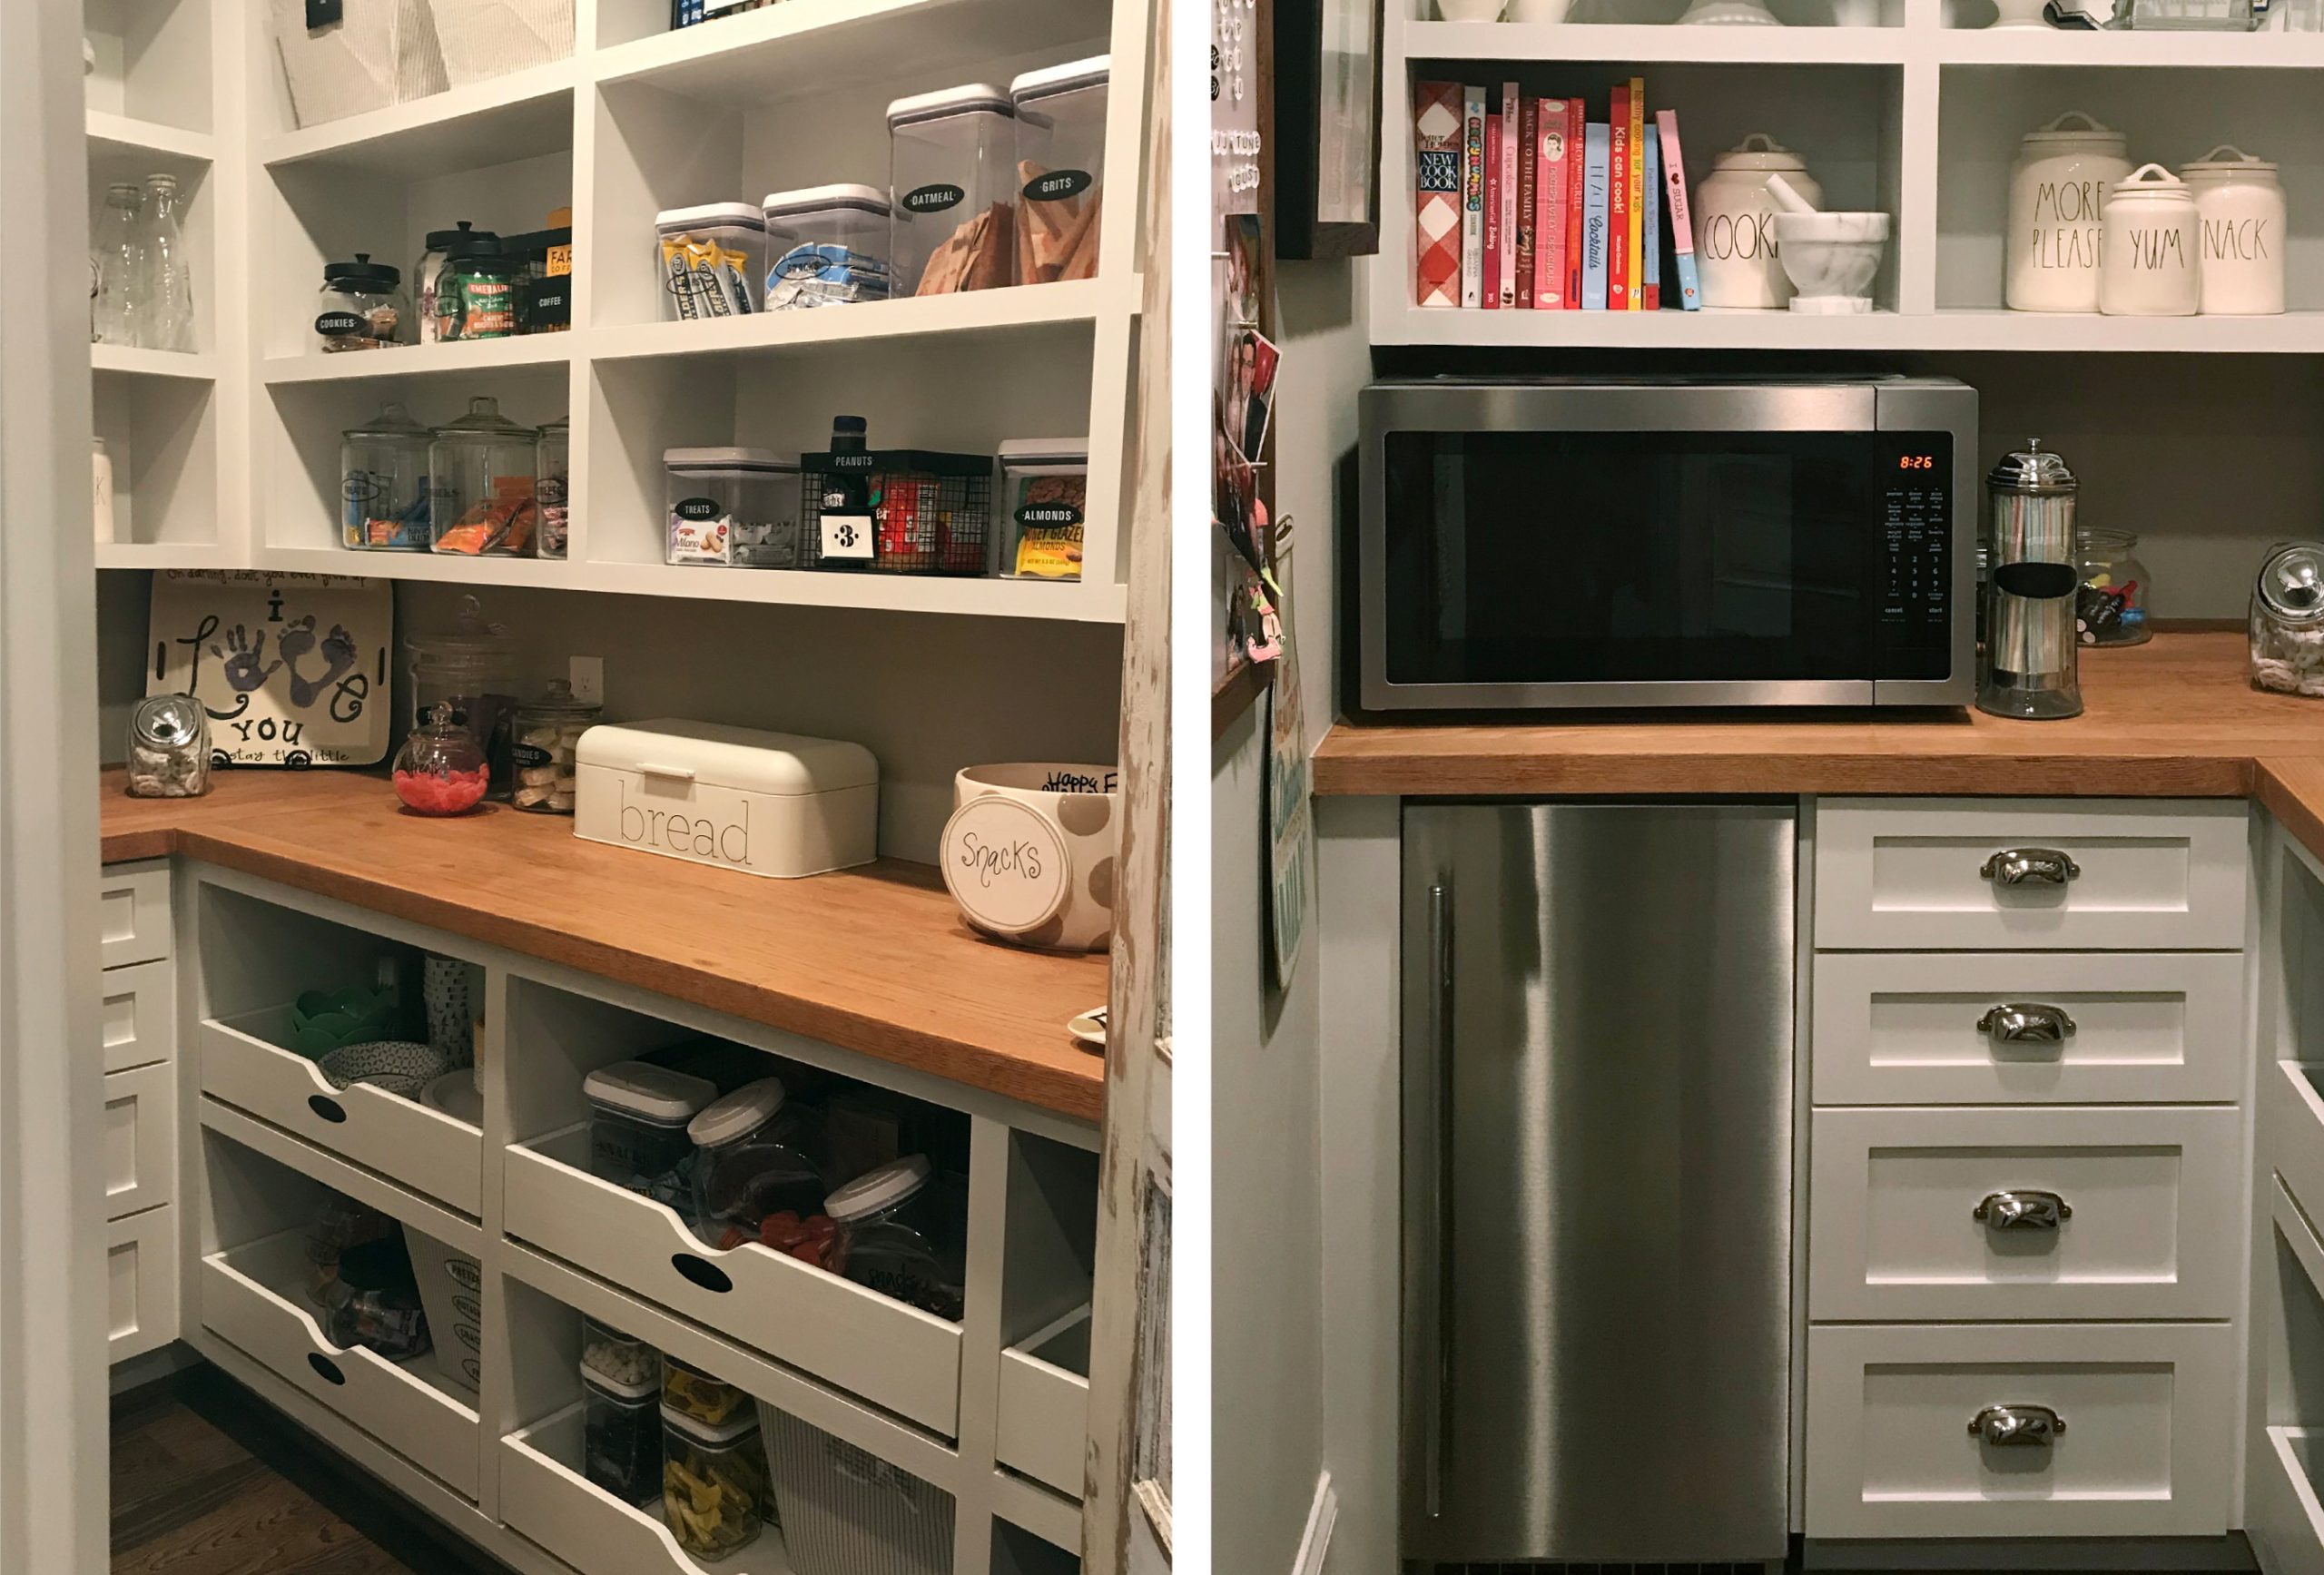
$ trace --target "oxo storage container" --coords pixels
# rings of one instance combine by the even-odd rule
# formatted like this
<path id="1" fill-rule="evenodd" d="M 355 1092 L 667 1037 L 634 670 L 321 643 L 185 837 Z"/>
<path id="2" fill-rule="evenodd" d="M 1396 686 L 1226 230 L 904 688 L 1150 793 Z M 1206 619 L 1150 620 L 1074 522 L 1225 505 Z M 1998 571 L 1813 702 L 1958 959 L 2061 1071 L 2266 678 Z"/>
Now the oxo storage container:
<path id="1" fill-rule="evenodd" d="M 756 1539 L 767 1518 L 767 1472 L 758 1419 L 746 1403 L 730 1421 L 714 1425 L 665 1404 L 661 1411 L 664 1431 L 663 1498 L 665 1521 L 674 1538 L 685 1552 L 704 1563 L 723 1560 Z"/>
<path id="2" fill-rule="evenodd" d="M 955 1505 L 951 1495 L 927 1481 L 762 1401 L 759 1407 L 774 1498 L 792 1568 L 799 1575 L 949 1575 L 954 1566 Z"/>
<path id="3" fill-rule="evenodd" d="M 641 1061 L 625 1061 L 594 1070 L 584 1079 L 583 1091 L 592 1109 L 590 1127 L 591 1171 L 596 1176 L 684 1209 L 688 1188 L 680 1169 L 693 1152 L 685 1129 L 694 1116 L 717 1098 L 716 1087 L 707 1080 Z"/>
<path id="4" fill-rule="evenodd" d="M 625 1383 L 613 1378 L 584 1363 L 578 1371 L 583 1383 L 585 1453 L 584 1469 L 586 1481 L 627 1503 L 650 1504 L 662 1491 L 662 1428 L 658 1401 L 660 1386 L 655 1377 Z"/>
<path id="5" fill-rule="evenodd" d="M 835 184 L 766 195 L 762 205 L 767 234 L 763 310 L 774 311 L 887 299 L 891 291 L 888 263 L 891 212 L 887 197 L 866 184 Z"/>
<path id="6" fill-rule="evenodd" d="M 1008 439 L 998 448 L 1002 479 L 999 570 L 1005 576 L 1055 580 L 1078 580 L 1081 577 L 1087 497 L 1088 439 Z"/>
<path id="7" fill-rule="evenodd" d="M 737 1088 L 694 1117 L 687 1133 L 695 1148 L 693 1167 L 695 1226 L 704 1241 L 724 1249 L 746 1239 L 766 1242 L 788 1238 L 796 1246 L 803 1237 L 803 1229 L 772 1230 L 766 1223 L 780 1213 L 803 1223 L 821 1212 L 827 1184 L 814 1156 L 817 1135 L 799 1106 L 791 1102 L 782 1078 L 769 1076 Z"/>
<path id="8" fill-rule="evenodd" d="M 1109 60 L 1100 56 L 1023 74 L 1012 80 L 1009 90 L 1015 113 L 1019 207 L 1016 225 L 1016 271 L 1019 283 L 1094 278 L 1098 264 Z"/>
<path id="9" fill-rule="evenodd" d="M 829 1196 L 822 1206 L 837 1230 L 829 1265 L 850 1279 L 933 1315 L 957 1322 L 962 1314 L 961 1245 L 965 1225 L 933 1176 L 930 1159 L 913 1154 L 858 1176 Z"/>
<path id="10" fill-rule="evenodd" d="M 1014 281 L 1016 169 L 1013 104 L 1008 94 L 987 83 L 891 101 L 887 116 L 891 140 L 891 189 L 894 204 L 891 261 L 893 293 L 931 295 L 1003 286 Z"/>
<path id="11" fill-rule="evenodd" d="M 705 565 L 777 568 L 800 567 L 800 470 L 796 461 L 759 448 L 674 448 L 665 451 L 665 562 L 674 565 Z"/>
<path id="12" fill-rule="evenodd" d="M 669 321 L 750 314 L 756 309 L 755 290 L 764 265 L 765 221 L 758 207 L 743 202 L 722 202 L 664 211 L 656 214 L 656 267 L 662 284 L 663 317 Z"/>
<path id="13" fill-rule="evenodd" d="M 766 876 L 798 877 L 868 863 L 875 858 L 879 767 L 869 751 L 857 743 L 677 719 L 594 727 L 577 746 L 576 837 Z"/>

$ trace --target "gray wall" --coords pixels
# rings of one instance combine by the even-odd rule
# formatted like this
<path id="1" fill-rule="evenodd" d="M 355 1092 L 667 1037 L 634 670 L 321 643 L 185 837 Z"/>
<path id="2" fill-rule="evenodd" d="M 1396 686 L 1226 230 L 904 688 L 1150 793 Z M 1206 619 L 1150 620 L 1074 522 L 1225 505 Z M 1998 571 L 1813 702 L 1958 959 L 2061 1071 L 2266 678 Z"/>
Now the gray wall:
<path id="1" fill-rule="evenodd" d="M 1217 1575 L 1288 1575 L 1330 1447 L 1321 1426 L 1322 1293 L 1317 916 L 1310 904 L 1304 948 L 1285 992 L 1267 992 L 1264 947 L 1264 701 L 1213 746 L 1213 1550 Z M 1278 512 L 1294 519 L 1285 577 L 1302 675 L 1309 749 L 1331 721 L 1334 462 L 1354 441 L 1354 390 L 1368 378 L 1367 332 L 1355 269 L 1342 263 L 1285 263 L 1279 269 L 1283 333 L 1276 460 Z"/>
<path id="2" fill-rule="evenodd" d="M 98 741 L 100 761 L 117 764 L 126 759 L 126 735 L 131 711 L 145 692 L 144 649 L 153 574 L 145 569 L 100 572 L 96 576 L 98 606 L 97 687 L 100 708 Z"/>

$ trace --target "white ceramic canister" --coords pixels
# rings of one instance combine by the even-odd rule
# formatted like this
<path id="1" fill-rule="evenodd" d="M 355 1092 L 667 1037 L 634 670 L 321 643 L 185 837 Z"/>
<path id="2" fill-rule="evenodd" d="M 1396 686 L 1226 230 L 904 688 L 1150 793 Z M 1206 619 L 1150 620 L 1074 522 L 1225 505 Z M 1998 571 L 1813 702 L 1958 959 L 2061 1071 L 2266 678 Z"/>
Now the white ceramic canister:
<path id="1" fill-rule="evenodd" d="M 1806 172 L 1802 160 L 1766 133 L 1756 132 L 1714 159 L 1714 171 L 1700 182 L 1692 202 L 1702 304 L 1711 308 L 1785 309 L 1795 290 L 1781 263 L 1770 220 L 1779 207 L 1766 187 L 1768 175 L 1777 173 L 1810 205 L 1822 206 L 1823 190 Z"/>
<path id="2" fill-rule="evenodd" d="M 2110 315 L 2162 317 L 2195 315 L 2199 306 L 2197 211 L 2193 194 L 2188 186 L 2159 164 L 2147 163 L 2113 186 L 2105 211 L 2104 263 L 2101 280 L 2100 310 Z"/>
<path id="3" fill-rule="evenodd" d="M 2230 145 L 2222 145 L 2181 169 L 2181 177 L 2194 195 L 2201 240 L 2198 261 L 2200 312 L 2209 315 L 2276 315 L 2285 311 L 2285 268 L 2282 252 L 2287 218 L 2286 202 L 2276 163 L 2255 158 Z"/>
<path id="4" fill-rule="evenodd" d="M 2012 310 L 2057 312 L 2098 311 L 2104 233 L 2102 213 L 2112 186 L 2131 172 L 2124 133 L 2108 128 L 2083 111 L 2067 111 L 2039 130 L 2024 134 L 2012 173 L 2006 251 L 2005 302 Z"/>

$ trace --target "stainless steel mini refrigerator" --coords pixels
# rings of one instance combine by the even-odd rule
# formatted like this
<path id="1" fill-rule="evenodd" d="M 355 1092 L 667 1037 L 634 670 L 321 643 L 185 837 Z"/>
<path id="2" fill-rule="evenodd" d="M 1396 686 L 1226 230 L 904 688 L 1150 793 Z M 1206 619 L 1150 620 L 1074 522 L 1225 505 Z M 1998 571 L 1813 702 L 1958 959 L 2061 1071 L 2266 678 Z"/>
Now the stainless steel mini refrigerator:
<path id="1" fill-rule="evenodd" d="M 1787 1530 L 1796 812 L 1792 803 L 1450 803 L 1408 806 L 1403 823 L 1402 1544 L 1408 1561 L 1722 1562 L 1782 1559 Z"/>

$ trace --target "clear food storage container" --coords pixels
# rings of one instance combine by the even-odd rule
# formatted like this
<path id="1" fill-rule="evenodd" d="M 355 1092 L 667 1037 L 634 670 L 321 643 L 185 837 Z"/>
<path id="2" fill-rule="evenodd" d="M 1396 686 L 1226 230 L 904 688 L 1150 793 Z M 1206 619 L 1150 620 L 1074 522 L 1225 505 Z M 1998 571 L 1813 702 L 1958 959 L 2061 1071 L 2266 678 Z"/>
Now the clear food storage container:
<path id="1" fill-rule="evenodd" d="M 582 1088 L 592 1108 L 590 1131 L 591 1169 L 594 1176 L 684 1209 L 690 1202 L 686 1166 L 693 1152 L 685 1129 L 692 1117 L 717 1097 L 715 1086 L 704 1079 L 637 1061 L 625 1061 L 589 1073 Z"/>
<path id="2" fill-rule="evenodd" d="M 767 227 L 760 209 L 746 202 L 724 202 L 664 211 L 656 214 L 656 263 L 663 287 L 663 314 L 665 320 L 683 320 L 749 314 L 757 309 L 753 291 L 763 270 Z"/>
<path id="3" fill-rule="evenodd" d="M 665 1405 L 661 1413 L 664 1424 L 663 1501 L 666 1523 L 675 1541 L 688 1555 L 706 1562 L 725 1559 L 756 1539 L 766 1519 L 768 1505 L 765 1456 L 755 1412 L 746 1408 L 724 1424 L 710 1424 Z"/>
<path id="4" fill-rule="evenodd" d="M 431 546 L 429 472 L 430 432 L 411 418 L 402 404 L 390 401 L 372 418 L 343 432 L 341 448 L 342 545 L 350 549 L 424 551 Z"/>
<path id="5" fill-rule="evenodd" d="M 661 1376 L 661 1401 L 664 1410 L 711 1426 L 723 1426 L 739 1413 L 748 1414 L 749 1397 L 741 1389 L 666 1354 L 663 1359 Z"/>
<path id="6" fill-rule="evenodd" d="M 766 226 L 766 257 L 763 310 L 773 311 L 887 299 L 890 293 L 888 261 L 891 209 L 886 197 L 868 185 L 843 183 L 767 194 L 761 205 Z"/>
<path id="7" fill-rule="evenodd" d="M 514 808 L 535 812 L 572 814 L 576 790 L 576 753 L 579 737 L 600 718 L 602 706 L 576 699 L 567 680 L 552 680 L 541 695 L 519 707 L 515 714 L 512 766 L 515 775 L 512 800 Z"/>
<path id="8" fill-rule="evenodd" d="M 823 1206 L 838 1229 L 829 1267 L 848 1278 L 940 1318 L 958 1321 L 962 1314 L 961 1229 L 934 1182 L 927 1157 L 915 1154 L 857 1177 L 828 1196 Z"/>
<path id="9" fill-rule="evenodd" d="M 999 570 L 1005 576 L 1056 580 L 1078 580 L 1081 576 L 1087 495 L 1088 440 L 1084 439 L 1008 439 L 999 447 L 1002 482 Z"/>
<path id="10" fill-rule="evenodd" d="M 423 251 L 415 269 L 413 281 L 421 343 L 456 336 L 446 332 L 445 318 L 458 311 L 459 297 L 451 269 L 460 259 L 483 251 L 497 251 L 500 243 L 497 232 L 475 230 L 469 221 L 462 220 L 452 230 L 431 231 L 425 236 Z"/>
<path id="11" fill-rule="evenodd" d="M 827 1217 L 819 1230 L 807 1223 L 819 1216 L 828 1185 L 816 1158 L 814 1128 L 797 1107 L 790 1104 L 783 1079 L 770 1077 L 747 1084 L 719 1099 L 692 1118 L 687 1133 L 695 1148 L 694 1180 L 696 1229 L 705 1242 L 725 1249 L 753 1240 L 799 1256 L 812 1232 L 827 1242 L 832 1231 Z"/>
<path id="12" fill-rule="evenodd" d="M 435 430 L 429 451 L 432 546 L 435 552 L 468 556 L 531 556 L 537 526 L 537 431 L 501 417 L 495 398 L 473 397 L 465 417 Z"/>
<path id="13" fill-rule="evenodd" d="M 1023 74 L 1012 80 L 1009 90 L 1015 111 L 1018 193 L 1016 271 L 1019 283 L 1093 278 L 1098 266 L 1109 57 L 1100 56 Z"/>
<path id="14" fill-rule="evenodd" d="M 579 1369 L 584 1388 L 585 1475 L 589 1482 L 631 1504 L 647 1504 L 662 1493 L 663 1456 L 658 1382 L 654 1376 L 633 1382 L 618 1381 L 584 1361 Z"/>
<path id="15" fill-rule="evenodd" d="M 528 286 L 528 269 L 523 257 L 506 253 L 496 243 L 489 251 L 481 247 L 451 261 L 437 283 L 438 335 L 443 340 L 488 340 L 512 337 L 517 333 L 521 290 Z"/>
<path id="16" fill-rule="evenodd" d="M 2077 593 L 2076 615 L 2078 643 L 2087 645 L 2108 646 L 2142 645 L 2153 636 L 2147 612 L 2152 592 L 2151 574 L 2137 555 L 2138 535 L 2119 529 L 2083 527 L 2076 531 L 2075 550 L 2081 579 Z"/>
<path id="17" fill-rule="evenodd" d="M 666 525 L 665 562 L 674 565 L 716 565 L 774 568 L 800 567 L 799 463 L 768 450 L 744 447 L 670 448 L 665 451 Z"/>
<path id="18" fill-rule="evenodd" d="M 346 1248 L 338 1258 L 337 1279 L 328 1294 L 327 1338 L 342 1349 L 362 1346 L 390 1361 L 400 1362 L 426 1353 L 430 1347 L 429 1331 L 409 1253 L 399 1232 Z"/>
<path id="19" fill-rule="evenodd" d="M 398 267 L 372 262 L 369 253 L 357 252 L 351 261 L 327 263 L 314 328 L 325 352 L 386 348 L 406 340 L 409 311 Z"/>
<path id="20" fill-rule="evenodd" d="M 586 1315 L 583 1319 L 582 1362 L 585 1370 L 592 1370 L 616 1385 L 633 1385 L 642 1383 L 653 1386 L 658 1397 L 661 1371 L 661 1354 L 651 1345 Z"/>
<path id="21" fill-rule="evenodd" d="M 509 773 L 509 723 L 514 709 L 513 652 L 505 627 L 487 620 L 476 597 L 463 596 L 449 627 L 409 635 L 414 725 L 426 725 L 438 705 L 449 705 L 454 721 L 468 729 L 487 754 L 495 784 L 505 788 Z"/>
<path id="22" fill-rule="evenodd" d="M 890 260 L 893 293 L 929 295 L 1004 286 L 1014 282 L 1014 109 L 1008 94 L 987 83 L 891 101 L 887 114 L 891 141 L 891 190 L 894 205 Z"/>
<path id="23" fill-rule="evenodd" d="M 2249 644 L 2251 684 L 2258 688 L 2313 697 L 2324 696 L 2324 542 L 2289 542 L 2273 547 L 2258 574 L 2250 606 Z"/>
<path id="24" fill-rule="evenodd" d="M 568 418 L 560 417 L 541 426 L 537 448 L 536 497 L 538 513 L 537 552 L 541 558 L 566 558 L 569 542 L 569 469 L 570 426 Z"/>

